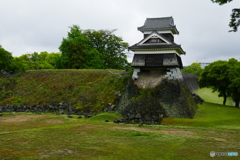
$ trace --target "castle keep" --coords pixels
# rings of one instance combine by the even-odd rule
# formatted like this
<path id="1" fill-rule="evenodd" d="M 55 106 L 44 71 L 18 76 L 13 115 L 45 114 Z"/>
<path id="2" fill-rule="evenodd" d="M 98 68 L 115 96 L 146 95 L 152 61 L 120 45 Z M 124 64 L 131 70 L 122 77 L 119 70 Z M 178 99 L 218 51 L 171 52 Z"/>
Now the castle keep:
<path id="1" fill-rule="evenodd" d="M 182 79 L 182 74 L 180 70 L 183 67 L 181 58 L 180 56 L 186 54 L 181 47 L 181 45 L 176 44 L 174 41 L 174 35 L 179 33 L 172 17 L 164 17 L 162 18 L 147 18 L 143 26 L 137 28 L 143 33 L 143 39 L 135 45 L 129 47 L 129 50 L 133 51 L 134 55 L 132 63 L 134 70 L 132 77 L 134 80 L 138 81 L 137 83 L 144 88 L 148 87 L 149 79 L 146 83 L 146 77 L 151 77 L 150 80 L 153 86 L 158 85 L 162 78 L 175 79 L 177 80 Z"/>

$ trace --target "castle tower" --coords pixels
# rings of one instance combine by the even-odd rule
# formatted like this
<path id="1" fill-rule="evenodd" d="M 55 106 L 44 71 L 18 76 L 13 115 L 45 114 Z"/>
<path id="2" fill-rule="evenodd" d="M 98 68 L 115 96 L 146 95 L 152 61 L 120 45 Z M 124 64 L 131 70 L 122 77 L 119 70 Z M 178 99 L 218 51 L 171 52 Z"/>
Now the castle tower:
<path id="1" fill-rule="evenodd" d="M 151 81 L 154 83 L 158 83 L 160 79 L 164 77 L 170 79 L 182 79 L 182 75 L 180 69 L 183 67 L 181 58 L 180 56 L 186 54 L 183 50 L 180 45 L 176 44 L 174 41 L 174 35 L 179 33 L 175 25 L 174 26 L 174 21 L 172 17 L 164 17 L 160 18 L 147 18 L 143 26 L 137 28 L 143 33 L 143 39 L 135 45 L 129 47 L 129 50 L 133 51 L 134 55 L 132 63 L 132 67 L 134 68 L 134 72 L 132 78 L 137 81 L 141 81 L 142 84 L 146 79 L 144 80 L 140 77 L 152 77 Z"/>

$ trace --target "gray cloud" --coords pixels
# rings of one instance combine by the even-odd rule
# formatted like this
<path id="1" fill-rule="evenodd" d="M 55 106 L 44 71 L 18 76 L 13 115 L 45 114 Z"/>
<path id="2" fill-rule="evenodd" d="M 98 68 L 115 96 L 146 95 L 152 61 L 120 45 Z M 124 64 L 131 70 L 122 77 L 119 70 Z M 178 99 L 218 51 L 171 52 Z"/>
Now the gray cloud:
<path id="1" fill-rule="evenodd" d="M 193 62 L 200 61 L 210 62 L 221 59 L 226 60 L 230 58 L 235 58 L 239 60 L 240 56 L 239 52 L 240 48 L 240 32 L 234 33 L 228 33 L 229 28 L 228 25 L 231 9 L 240 6 L 235 1 L 225 5 L 221 6 L 214 4 L 209 0 L 142 0 L 60 0 L 20 0 L 10 0 L 6 1 L 2 1 L 0 7 L 0 44 L 15 56 L 19 56 L 26 53 L 46 51 L 51 52 L 59 52 L 58 48 L 61 44 L 62 38 L 67 36 L 68 28 L 74 24 L 78 25 L 83 29 L 119 29 L 114 33 L 122 38 L 131 45 L 140 41 L 143 37 L 141 32 L 137 31 L 137 27 L 142 26 L 146 18 L 157 17 L 173 16 L 176 25 L 181 34 L 175 36 L 176 43 L 181 45 L 187 54 L 182 57 L 184 65 L 188 65 Z"/>

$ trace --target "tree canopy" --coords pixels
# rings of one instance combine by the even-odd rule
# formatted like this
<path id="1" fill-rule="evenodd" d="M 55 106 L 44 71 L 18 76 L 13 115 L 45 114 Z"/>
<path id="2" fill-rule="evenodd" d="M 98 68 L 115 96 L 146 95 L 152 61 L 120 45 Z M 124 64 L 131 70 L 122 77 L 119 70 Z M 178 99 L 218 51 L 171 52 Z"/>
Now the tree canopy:
<path id="1" fill-rule="evenodd" d="M 186 67 L 185 67 L 180 71 L 185 72 L 195 74 L 195 75 L 200 76 L 201 73 L 203 69 L 202 69 L 200 64 L 195 62 L 196 63 L 192 63 L 190 66 Z"/>
<path id="2" fill-rule="evenodd" d="M 229 23 L 229 27 L 233 29 L 229 31 L 231 32 L 235 32 L 237 31 L 240 24 L 240 8 L 236 8 L 232 9 L 232 11 L 231 16 L 230 14 L 231 19 Z M 228 3 L 234 0 L 210 0 L 214 3 L 217 3 L 221 5 Z"/>
<path id="3" fill-rule="evenodd" d="M 233 58 L 229 60 L 229 63 L 230 67 L 228 75 L 231 83 L 230 84 L 228 87 L 228 95 L 232 97 L 232 98 L 235 102 L 236 103 L 235 105 L 236 107 L 239 106 L 240 96 L 240 62 L 235 59 L 234 60 Z"/>
<path id="4" fill-rule="evenodd" d="M 0 70 L 2 70 L 6 71 L 10 73 L 15 73 L 24 71 L 24 69 L 23 65 L 18 58 L 13 58 L 11 53 L 10 52 L 6 50 L 0 45 Z"/>
<path id="5" fill-rule="evenodd" d="M 57 69 L 58 62 L 61 56 L 61 54 L 59 53 L 49 53 L 45 51 L 40 53 L 41 54 L 37 53 L 38 52 L 24 54 L 19 57 L 12 57 L 12 54 L 6 50 L 0 45 L 0 70 L 3 70 L 9 73 L 15 73 L 22 72 L 26 70 L 41 69 Z"/>
<path id="6" fill-rule="evenodd" d="M 9 71 L 11 67 L 10 63 L 11 64 L 13 58 L 11 53 L 6 50 L 0 45 L 0 69 L 2 70 Z"/>
<path id="7" fill-rule="evenodd" d="M 240 62 L 233 58 L 228 61 L 221 61 L 223 60 L 216 61 L 205 67 L 199 79 L 199 83 L 200 87 L 211 87 L 213 90 L 213 92 L 218 91 L 219 93 L 219 97 L 224 97 L 223 104 L 224 106 L 228 97 L 232 97 L 232 98 L 236 103 L 236 107 L 240 106 L 239 105 L 240 97 L 240 71 L 239 73 L 240 66 Z"/>
<path id="8" fill-rule="evenodd" d="M 36 52 L 32 53 L 24 54 L 22 55 L 18 58 L 19 60 L 23 65 L 25 70 L 42 69 L 55 69 L 57 68 L 57 64 L 60 58 L 61 54 L 59 53 L 49 53 L 45 51 L 43 52 L 40 53 L 40 54 Z"/>
<path id="9" fill-rule="evenodd" d="M 68 37 L 64 38 L 59 48 L 62 53 L 61 64 L 61 68 L 67 68 L 78 69 L 89 68 L 102 69 L 106 68 L 123 69 L 129 66 L 125 52 L 128 47 L 128 43 L 123 42 L 122 38 L 116 36 L 112 33 L 116 30 L 81 30 L 79 26 L 73 25 L 68 33 Z"/>

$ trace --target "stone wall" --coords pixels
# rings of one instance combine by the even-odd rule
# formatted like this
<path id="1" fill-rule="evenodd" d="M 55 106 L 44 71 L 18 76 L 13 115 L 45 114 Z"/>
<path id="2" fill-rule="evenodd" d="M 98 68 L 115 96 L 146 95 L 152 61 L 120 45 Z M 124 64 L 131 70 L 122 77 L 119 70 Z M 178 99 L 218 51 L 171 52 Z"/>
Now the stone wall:
<path id="1" fill-rule="evenodd" d="M 198 89 L 199 89 L 198 81 L 198 77 L 196 75 L 189 73 L 182 73 L 183 79 L 185 84 L 189 89 L 192 93 L 193 92 L 197 90 Z"/>
<path id="2" fill-rule="evenodd" d="M 183 81 L 174 80 L 170 80 L 163 78 L 159 84 L 153 88 L 144 89 L 138 87 L 132 79 L 127 86 L 124 94 L 123 94 L 119 103 L 117 106 L 117 110 L 125 116 L 141 114 L 141 116 L 155 117 L 158 116 L 170 117 L 189 118 L 193 118 L 197 108 L 197 104 L 194 100 L 190 91 Z"/>

